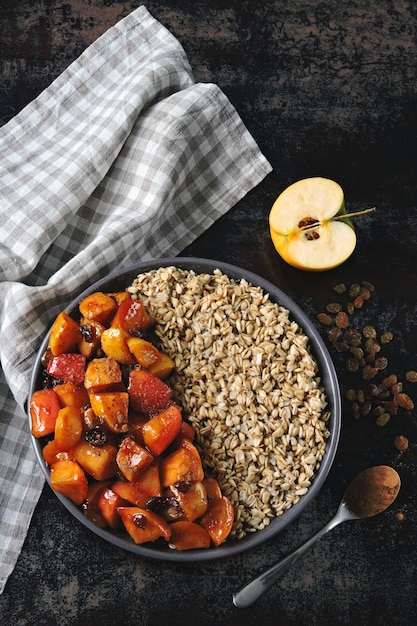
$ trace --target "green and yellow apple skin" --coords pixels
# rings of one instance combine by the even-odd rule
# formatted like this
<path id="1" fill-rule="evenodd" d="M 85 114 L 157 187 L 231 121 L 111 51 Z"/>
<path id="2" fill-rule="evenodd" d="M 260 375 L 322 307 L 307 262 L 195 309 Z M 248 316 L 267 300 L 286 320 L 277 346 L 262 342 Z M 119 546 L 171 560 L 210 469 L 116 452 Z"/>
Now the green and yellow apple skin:
<path id="1" fill-rule="evenodd" d="M 310 271 L 323 271 L 336 267 L 345 261 L 354 251 L 356 244 L 356 236 L 353 226 L 348 218 L 336 221 L 335 217 L 346 213 L 343 191 L 339 184 L 327 178 L 314 177 L 295 182 L 283 191 L 276 200 L 270 212 L 269 221 L 271 237 L 275 248 L 281 257 L 289 264 L 297 268 Z M 312 228 L 304 228 L 310 224 Z"/>

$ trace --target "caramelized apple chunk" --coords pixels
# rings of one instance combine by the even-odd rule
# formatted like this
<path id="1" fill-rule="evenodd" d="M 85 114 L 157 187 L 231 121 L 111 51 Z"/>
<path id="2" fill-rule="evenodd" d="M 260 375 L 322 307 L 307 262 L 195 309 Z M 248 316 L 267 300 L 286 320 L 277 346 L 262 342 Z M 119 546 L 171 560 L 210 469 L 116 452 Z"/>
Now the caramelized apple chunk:
<path id="1" fill-rule="evenodd" d="M 156 514 L 148 510 L 138 507 L 118 507 L 118 512 L 127 531 L 135 543 L 140 544 L 154 541 L 161 537 L 169 541 L 171 534 L 171 527 L 165 520 Z"/>
<path id="2" fill-rule="evenodd" d="M 196 523 L 188 521 L 178 521 L 170 524 L 171 532 L 171 536 L 169 542 L 170 546 L 178 550 L 203 549 L 209 548 L 211 541 L 210 536 L 206 530 L 200 525 Z"/>

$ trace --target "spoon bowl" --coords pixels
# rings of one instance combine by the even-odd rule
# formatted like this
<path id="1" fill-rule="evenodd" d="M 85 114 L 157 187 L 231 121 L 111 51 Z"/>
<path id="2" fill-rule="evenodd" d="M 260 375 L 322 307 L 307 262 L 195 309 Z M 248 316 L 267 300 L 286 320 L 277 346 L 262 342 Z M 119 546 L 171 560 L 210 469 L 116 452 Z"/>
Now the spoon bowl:
<path id="1" fill-rule="evenodd" d="M 355 477 L 348 486 L 341 502 L 335 515 L 324 527 L 298 548 L 283 559 L 245 585 L 237 592 L 233 594 L 233 604 L 239 608 L 245 608 L 252 604 L 312 546 L 328 532 L 343 522 L 353 520 L 369 518 L 386 510 L 394 501 L 398 494 L 401 483 L 399 475 L 393 468 L 383 465 L 368 468 Z"/>

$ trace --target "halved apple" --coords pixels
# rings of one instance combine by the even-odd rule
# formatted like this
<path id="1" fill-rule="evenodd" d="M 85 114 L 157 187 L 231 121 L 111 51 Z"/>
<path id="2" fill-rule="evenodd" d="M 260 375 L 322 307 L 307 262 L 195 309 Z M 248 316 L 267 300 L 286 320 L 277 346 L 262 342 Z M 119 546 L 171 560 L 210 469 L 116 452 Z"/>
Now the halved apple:
<path id="1" fill-rule="evenodd" d="M 269 221 L 271 237 L 276 250 L 285 261 L 296 268 L 313 271 L 321 271 L 333 268 L 344 262 L 354 251 L 356 244 L 356 234 L 348 217 L 341 218 L 346 214 L 343 191 L 339 184 L 329 179 L 318 177 L 314 177 L 295 182 L 283 191 L 276 200 L 270 212 Z"/>

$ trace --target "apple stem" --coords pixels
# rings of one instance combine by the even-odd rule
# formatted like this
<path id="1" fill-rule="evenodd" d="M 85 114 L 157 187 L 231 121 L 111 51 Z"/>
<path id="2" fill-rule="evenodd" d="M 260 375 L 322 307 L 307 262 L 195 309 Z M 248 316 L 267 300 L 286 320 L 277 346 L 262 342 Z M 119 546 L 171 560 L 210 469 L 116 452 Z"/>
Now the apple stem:
<path id="1" fill-rule="evenodd" d="M 370 208 L 354 212 L 337 215 L 329 219 L 322 222 L 318 220 L 307 224 L 300 227 L 300 230 L 305 231 L 314 230 L 318 228 L 328 221 L 333 221 L 338 220 L 349 219 L 349 218 L 366 214 L 376 211 L 376 207 Z"/>
<path id="2" fill-rule="evenodd" d="M 338 220 L 362 215 L 376 211 L 376 207 L 366 209 L 355 212 L 343 214 L 330 218 L 333 220 Z"/>

